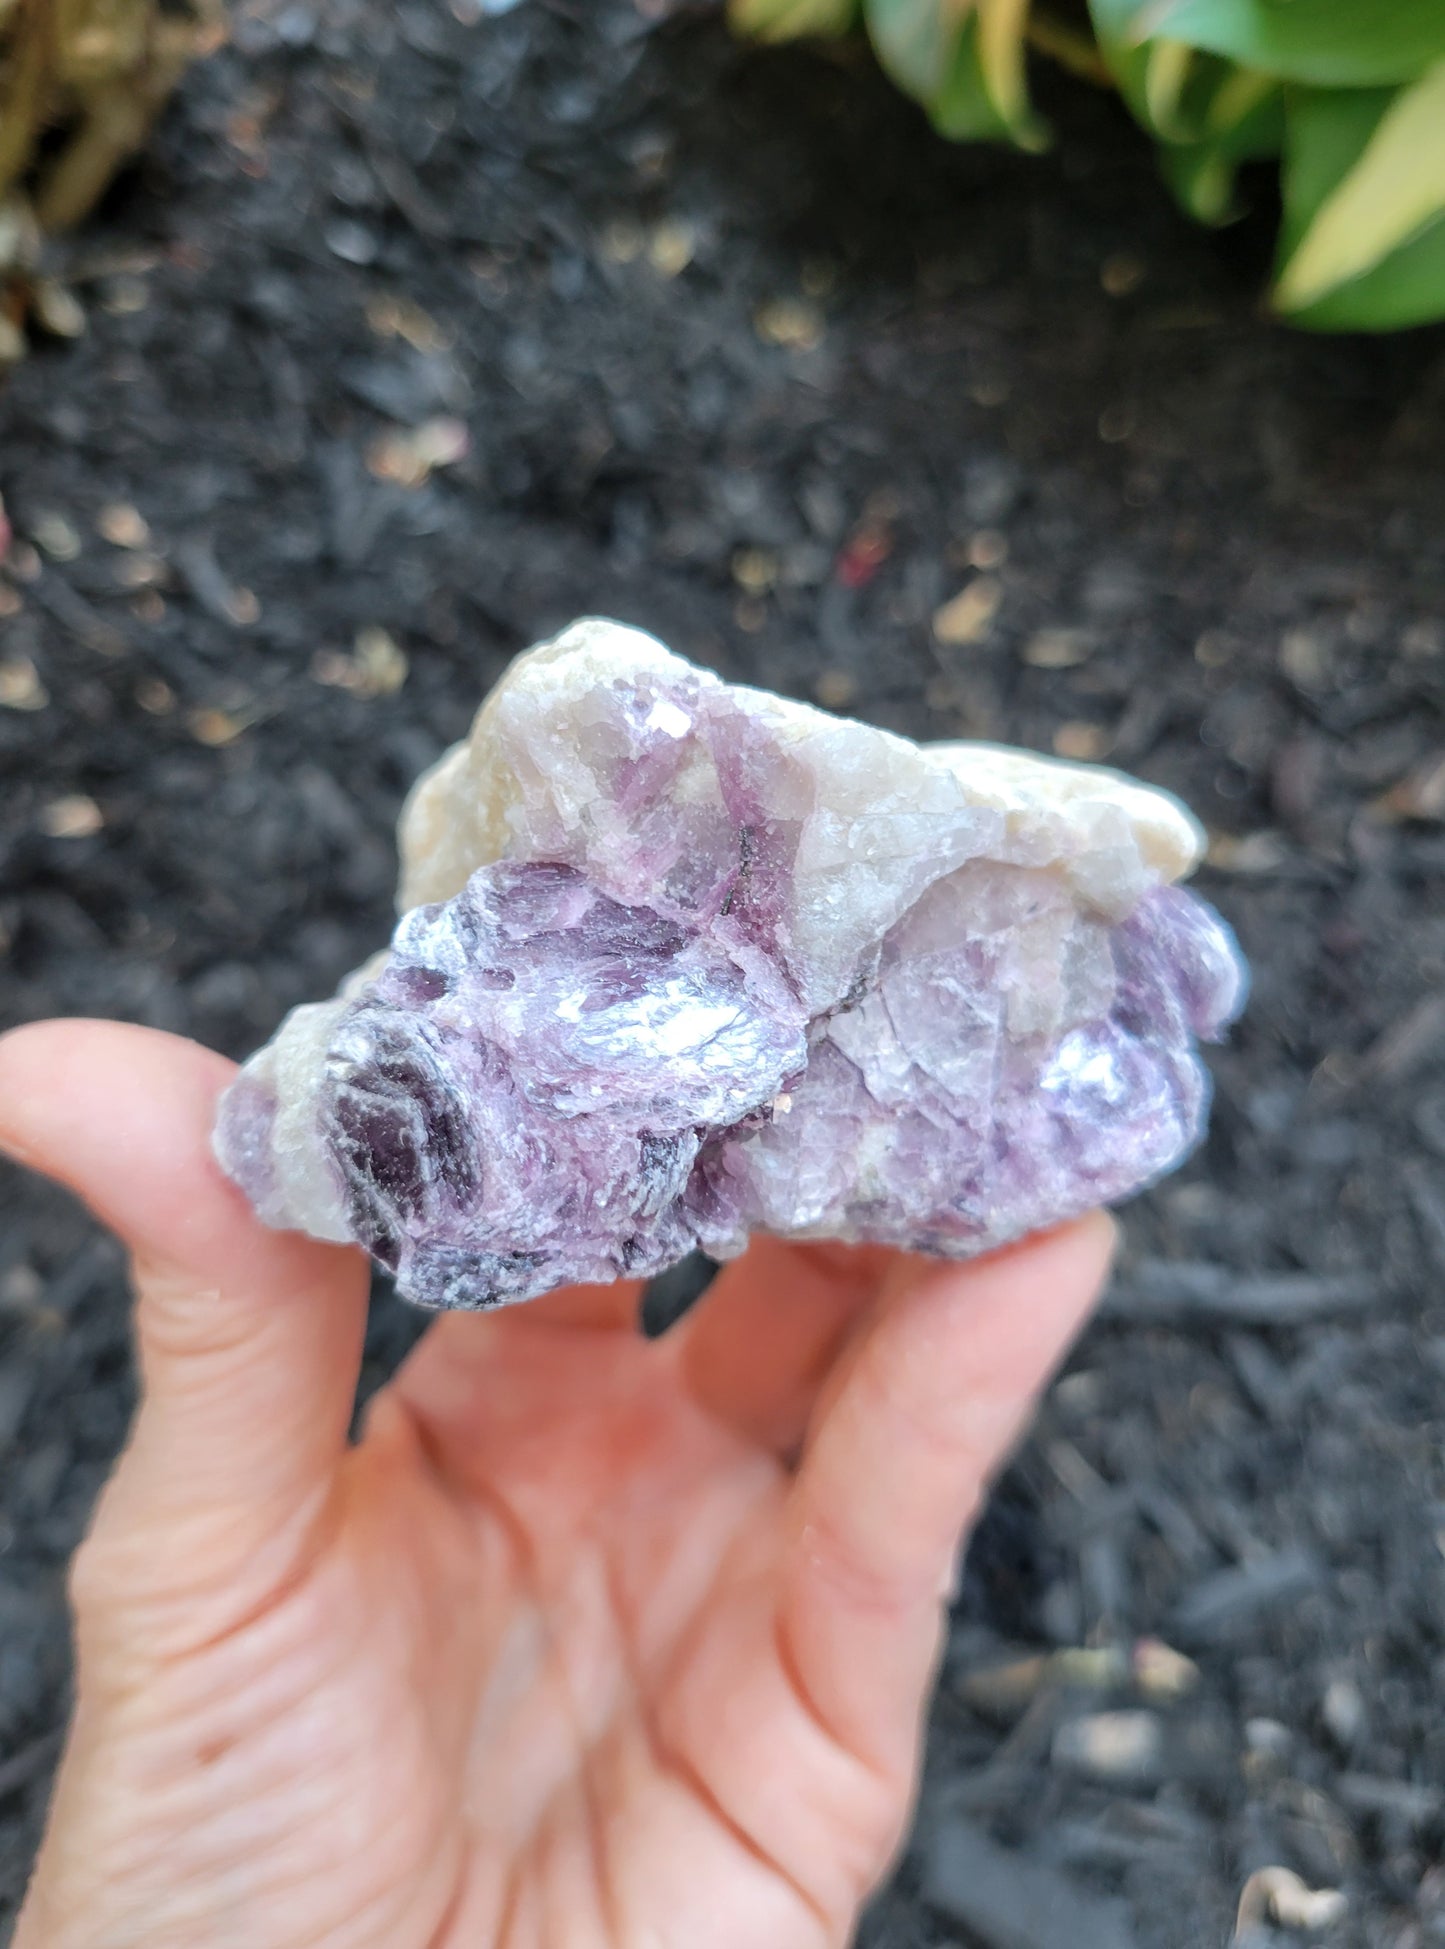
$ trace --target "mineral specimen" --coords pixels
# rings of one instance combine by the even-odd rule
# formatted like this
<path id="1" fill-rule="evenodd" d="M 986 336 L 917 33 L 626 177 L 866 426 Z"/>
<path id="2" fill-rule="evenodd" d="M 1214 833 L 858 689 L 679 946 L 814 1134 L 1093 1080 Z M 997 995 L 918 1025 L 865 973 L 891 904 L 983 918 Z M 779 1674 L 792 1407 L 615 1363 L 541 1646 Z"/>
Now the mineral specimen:
<path id="1" fill-rule="evenodd" d="M 655 1273 L 694 1248 L 727 1258 L 758 1229 L 794 1238 L 882 1241 L 960 1258 L 1132 1192 L 1178 1163 L 1201 1133 L 1208 1089 L 1194 1040 L 1219 1036 L 1241 1003 L 1243 968 L 1227 929 L 1206 905 L 1170 885 L 1196 861 L 1199 831 L 1176 801 L 1112 773 L 977 744 L 924 746 L 714 677 L 631 628 L 589 620 L 516 661 L 481 709 L 470 737 L 419 781 L 401 818 L 401 918 L 389 952 L 357 973 L 334 1001 L 297 1009 L 225 1095 L 217 1129 L 217 1156 L 269 1224 L 363 1244 L 415 1303 L 477 1308 L 536 1296 L 562 1283 Z"/>

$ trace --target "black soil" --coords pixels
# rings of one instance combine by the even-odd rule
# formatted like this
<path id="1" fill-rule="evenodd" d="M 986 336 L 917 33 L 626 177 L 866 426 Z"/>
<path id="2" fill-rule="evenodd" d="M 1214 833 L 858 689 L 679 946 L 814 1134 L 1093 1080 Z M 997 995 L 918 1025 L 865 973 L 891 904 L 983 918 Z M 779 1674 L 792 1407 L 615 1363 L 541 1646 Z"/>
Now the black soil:
<path id="1" fill-rule="evenodd" d="M 1223 1945 L 1251 1871 L 1276 1863 L 1349 1900 L 1329 1944 L 1424 1949 L 1445 1937 L 1445 770 L 1445 338 L 1314 342 L 1262 315 L 1268 212 L 1219 237 L 1186 226 L 1108 102 L 1063 91 L 1058 152 L 1042 161 L 942 147 L 863 60 L 736 49 L 710 9 L 637 10 L 629 0 L 534 0 L 497 20 L 459 21 L 437 0 L 254 1 L 236 13 L 234 45 L 190 78 L 145 169 L 69 254 L 89 329 L 38 351 L 0 393 L 0 485 L 21 543 L 0 586 L 0 1019 L 82 1010 L 163 1025 L 242 1054 L 385 937 L 398 800 L 515 651 L 583 611 L 636 620 L 717 669 L 917 734 L 999 738 L 1104 757 L 1184 793 L 1217 837 L 1203 884 L 1237 927 L 1257 973 L 1250 1014 L 1218 1060 L 1214 1134 L 1190 1169 L 1129 1211 L 1121 1279 L 975 1543 L 936 1711 L 916 1843 L 864 1930 L 871 1949 Z M 10 1172 L 0 1184 L 0 1897 L 10 1913 L 34 1847 L 67 1696 L 62 1570 L 125 1428 L 133 1392 L 118 1255 L 67 1202 Z M 1104 1669 L 1055 1664 L 1028 1700 L 981 1676 L 1014 1654 L 1155 1638 L 1191 1657 L 1200 1678 L 1177 1698 Z M 465 423 L 470 452 L 420 485 L 379 477 L 376 443 L 441 417 Z M 379 1298 L 371 1378 L 397 1358 L 413 1322 Z M 1111 1778 L 1094 1713 L 1123 1708 L 1132 1758 Z"/>

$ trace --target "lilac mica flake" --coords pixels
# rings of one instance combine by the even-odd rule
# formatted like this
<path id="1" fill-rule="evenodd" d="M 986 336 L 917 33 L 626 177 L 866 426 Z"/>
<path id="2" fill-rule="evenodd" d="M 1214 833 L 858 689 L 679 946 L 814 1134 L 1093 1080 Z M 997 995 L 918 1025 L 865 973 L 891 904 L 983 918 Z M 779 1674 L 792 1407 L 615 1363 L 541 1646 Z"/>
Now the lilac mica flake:
<path id="1" fill-rule="evenodd" d="M 717 945 L 646 909 L 618 906 L 566 865 L 531 863 L 482 868 L 452 902 L 413 911 L 398 928 L 391 956 L 367 995 L 344 1015 L 332 1040 L 320 1117 L 347 1192 L 354 1235 L 397 1275 L 404 1294 L 429 1306 L 474 1306 L 533 1296 L 566 1279 L 599 1280 L 660 1269 L 692 1249 L 685 1198 L 702 1139 L 753 1119 L 807 1063 L 805 1021 L 780 984 L 751 983 Z"/>
<path id="2" fill-rule="evenodd" d="M 878 1242 L 965 1257 L 1134 1191 L 1177 1164 L 1202 1134 L 1209 1088 L 1195 1042 L 1220 1036 L 1242 1000 L 1243 968 L 1228 930 L 1204 903 L 1164 882 L 1194 838 L 1182 812 L 1131 783 L 976 746 L 938 753 L 721 684 L 629 631 L 599 648 L 595 634 L 524 658 L 480 718 L 472 745 L 429 779 L 403 832 L 411 878 L 448 891 L 405 912 L 387 955 L 331 1003 L 297 1011 L 224 1098 L 216 1139 L 219 1158 L 268 1222 L 357 1241 L 395 1273 L 399 1292 L 425 1307 L 483 1307 L 536 1296 L 564 1283 L 657 1273 L 694 1248 L 725 1259 L 757 1232 Z M 481 788 L 458 768 L 481 752 Z"/>
<path id="3" fill-rule="evenodd" d="M 726 1132 L 707 1146 L 690 1200 L 713 1223 L 704 1250 L 736 1250 L 751 1229 L 880 1242 L 955 1257 L 974 1254 L 1132 1193 L 1175 1166 L 1202 1135 L 1210 1088 L 1193 1039 L 1218 1037 L 1234 1014 L 1240 987 L 1236 954 L 1223 923 L 1201 901 L 1171 888 L 1152 892 L 1121 926 L 1048 911 L 1049 893 L 1026 871 L 967 867 L 936 886 L 886 940 L 878 980 L 854 1007 L 815 1027 L 807 1074 L 791 1093 L 790 1112 L 739 1142 Z M 1029 1032 L 1030 972 L 1020 935 L 1050 918 L 1067 930 L 1068 1003 L 1059 1030 Z"/>
<path id="4" fill-rule="evenodd" d="M 349 1234 L 396 1274 L 400 1292 L 426 1307 L 485 1306 L 534 1296 L 562 1283 L 656 1273 L 696 1247 L 720 1258 L 737 1253 L 751 1231 L 880 1241 L 951 1256 L 967 1255 L 1132 1192 L 1176 1163 L 1200 1135 L 1208 1088 L 1192 1039 L 1219 1035 L 1236 1005 L 1238 967 L 1222 923 L 1191 895 L 1160 888 L 1116 928 L 1081 916 L 1041 875 L 1010 867 L 967 867 L 935 886 L 885 941 L 876 978 L 846 1007 L 810 1025 L 783 983 L 748 977 L 709 936 L 609 899 L 565 865 L 511 862 L 479 870 L 454 901 L 415 910 L 400 923 L 386 965 L 333 1025 L 314 1114 L 346 1203 Z M 264 1098 L 243 1084 L 227 1096 L 219 1142 L 243 1187 L 264 1206 L 272 1157 Z M 1062 1033 L 1029 1034 L 1026 929 L 1067 930 L 1070 1007 Z"/>

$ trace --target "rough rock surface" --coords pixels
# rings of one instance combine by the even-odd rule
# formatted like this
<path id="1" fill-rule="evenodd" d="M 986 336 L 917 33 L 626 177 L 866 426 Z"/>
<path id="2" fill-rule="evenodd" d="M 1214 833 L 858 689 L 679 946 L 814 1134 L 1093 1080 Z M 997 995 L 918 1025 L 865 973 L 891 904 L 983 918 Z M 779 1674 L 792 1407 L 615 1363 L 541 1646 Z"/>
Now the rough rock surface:
<path id="1" fill-rule="evenodd" d="M 636 630 L 591 620 L 517 661 L 461 744 L 420 781 L 402 818 L 402 918 L 390 949 L 329 1003 L 298 1009 L 225 1098 L 217 1154 L 269 1222 L 364 1244 L 411 1299 L 429 1307 L 482 1306 L 533 1297 L 563 1282 L 658 1272 L 695 1248 L 726 1258 L 759 1229 L 794 1237 L 869 1239 L 963 1257 L 1137 1189 L 1177 1163 L 1200 1134 L 1207 1090 L 1194 1039 L 1219 1035 L 1238 1009 L 1243 971 L 1228 931 L 1205 905 L 1166 884 L 1194 863 L 1198 834 L 1176 802 L 1115 775 L 976 745 L 925 747 L 712 677 Z"/>

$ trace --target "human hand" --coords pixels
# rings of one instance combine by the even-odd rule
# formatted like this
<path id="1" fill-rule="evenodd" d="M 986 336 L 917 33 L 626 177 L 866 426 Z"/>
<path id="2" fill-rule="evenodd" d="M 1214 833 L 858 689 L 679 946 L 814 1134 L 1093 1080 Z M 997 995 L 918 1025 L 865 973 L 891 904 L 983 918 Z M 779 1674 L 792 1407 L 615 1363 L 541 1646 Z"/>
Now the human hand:
<path id="1" fill-rule="evenodd" d="M 1113 1232 L 1098 1216 L 965 1267 L 864 1250 L 757 1242 L 674 1332 L 654 1343 L 637 1333 L 638 1285 L 577 1289 L 498 1314 L 441 1318 L 370 1409 L 360 1444 L 347 1443 L 365 1319 L 367 1268 L 359 1253 L 264 1230 L 210 1160 L 209 1128 L 230 1064 L 174 1037 L 103 1023 L 46 1023 L 0 1040 L 0 1146 L 76 1190 L 132 1250 L 144 1400 L 73 1570 L 78 1666 L 75 1716 L 15 1949 L 541 1949 L 816 1949 L 843 1943 L 903 1834 L 961 1535 L 1105 1276 Z"/>

